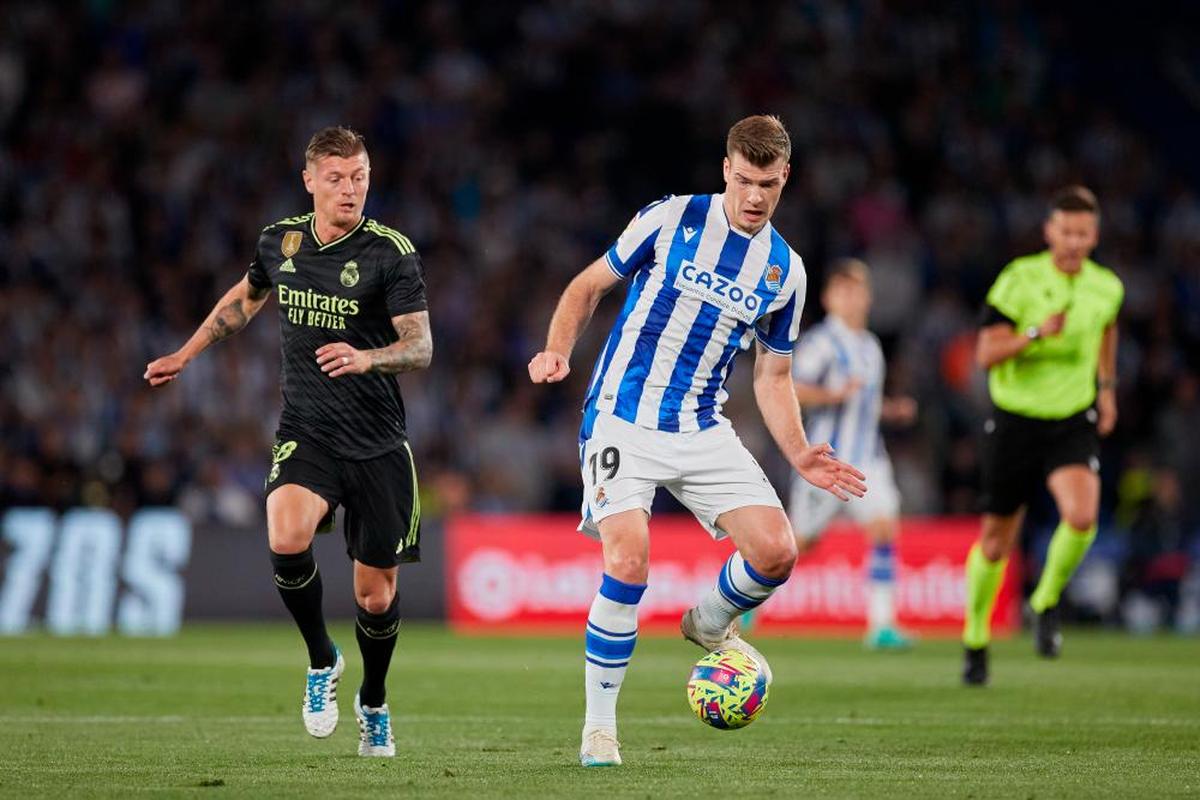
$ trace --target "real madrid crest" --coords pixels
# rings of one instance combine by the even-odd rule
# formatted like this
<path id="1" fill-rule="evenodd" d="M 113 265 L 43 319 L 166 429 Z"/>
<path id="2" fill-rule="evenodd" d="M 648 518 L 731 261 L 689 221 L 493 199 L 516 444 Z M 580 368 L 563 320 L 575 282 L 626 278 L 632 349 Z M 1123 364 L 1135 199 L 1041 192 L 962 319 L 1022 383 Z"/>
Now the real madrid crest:
<path id="1" fill-rule="evenodd" d="M 359 279 L 358 264 L 352 260 L 345 263 L 342 271 L 340 275 L 340 281 L 343 286 L 347 288 L 355 286 Z"/>
<path id="2" fill-rule="evenodd" d="M 296 254 L 299 250 L 302 242 L 303 234 L 301 231 L 289 231 L 283 236 L 281 246 L 281 252 L 285 258 L 289 258 Z"/>

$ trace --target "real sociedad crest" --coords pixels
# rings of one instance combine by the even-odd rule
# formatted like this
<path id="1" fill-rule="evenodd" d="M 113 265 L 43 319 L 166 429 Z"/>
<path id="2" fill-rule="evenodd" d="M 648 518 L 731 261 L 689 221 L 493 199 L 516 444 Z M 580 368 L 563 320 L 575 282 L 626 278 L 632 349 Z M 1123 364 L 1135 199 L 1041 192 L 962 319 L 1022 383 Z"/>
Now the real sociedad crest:
<path id="1" fill-rule="evenodd" d="M 289 231 L 283 236 L 281 246 L 281 252 L 285 258 L 290 258 L 297 253 L 300 248 L 302 241 L 303 233 L 299 231 Z"/>
<path id="2" fill-rule="evenodd" d="M 773 264 L 768 266 L 764 278 L 764 283 L 769 290 L 777 293 L 781 291 L 782 269 L 779 265 Z"/>

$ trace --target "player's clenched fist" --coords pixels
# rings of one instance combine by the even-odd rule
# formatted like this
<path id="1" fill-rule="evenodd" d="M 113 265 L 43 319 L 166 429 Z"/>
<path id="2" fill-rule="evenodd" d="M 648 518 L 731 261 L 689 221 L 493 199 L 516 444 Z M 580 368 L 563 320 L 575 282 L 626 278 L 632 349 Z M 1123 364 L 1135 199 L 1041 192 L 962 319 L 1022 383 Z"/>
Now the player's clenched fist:
<path id="1" fill-rule="evenodd" d="M 542 351 L 535 355 L 529 363 L 528 370 L 532 382 L 537 383 L 559 382 L 569 375 L 570 369 L 567 357 L 554 351 Z"/>
<path id="2" fill-rule="evenodd" d="M 168 383 L 176 378 L 186 364 L 186 359 L 177 353 L 158 358 L 148 364 L 143 377 L 154 387 Z"/>

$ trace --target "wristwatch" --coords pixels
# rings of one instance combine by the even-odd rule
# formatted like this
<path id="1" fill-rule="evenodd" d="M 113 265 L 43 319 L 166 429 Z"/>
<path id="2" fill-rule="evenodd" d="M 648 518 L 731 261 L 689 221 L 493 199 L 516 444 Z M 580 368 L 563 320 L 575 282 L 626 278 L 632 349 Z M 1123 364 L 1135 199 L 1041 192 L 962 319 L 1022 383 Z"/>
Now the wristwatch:
<path id="1" fill-rule="evenodd" d="M 1031 341 L 1035 341 L 1040 338 L 1041 334 L 1038 326 L 1030 326 L 1024 330 L 1024 335 Z"/>

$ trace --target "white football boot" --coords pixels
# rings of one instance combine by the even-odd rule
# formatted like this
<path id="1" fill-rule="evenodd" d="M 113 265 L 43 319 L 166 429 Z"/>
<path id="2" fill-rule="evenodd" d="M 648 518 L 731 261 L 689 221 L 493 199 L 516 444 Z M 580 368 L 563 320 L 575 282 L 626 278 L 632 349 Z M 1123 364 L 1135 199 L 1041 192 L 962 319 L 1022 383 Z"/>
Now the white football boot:
<path id="1" fill-rule="evenodd" d="M 682 616 L 680 629 L 684 638 L 696 644 L 708 652 L 729 649 L 739 651 L 749 656 L 759 664 L 769 686 L 773 679 L 772 672 L 766 660 L 757 649 L 740 637 L 740 622 L 736 617 L 718 638 L 708 638 L 703 635 L 697 623 L 698 609 L 694 606 Z"/>
<path id="2" fill-rule="evenodd" d="M 619 751 L 619 745 L 614 730 L 608 729 L 597 728 L 589 730 L 585 730 L 583 734 L 580 755 L 581 766 L 588 767 L 619 766 L 622 762 Z"/>
<path id="3" fill-rule="evenodd" d="M 307 670 L 305 695 L 302 704 L 302 715 L 306 731 L 314 737 L 325 738 L 331 735 L 338 724 L 339 712 L 336 700 L 336 689 L 340 678 L 345 668 L 345 662 L 340 649 L 335 649 L 336 661 L 332 667 Z"/>
<path id="4" fill-rule="evenodd" d="M 395 757 L 395 742 L 390 721 L 390 712 L 386 703 L 376 708 L 362 706 L 357 693 L 353 702 L 360 733 L 358 755 L 368 757 Z"/>

